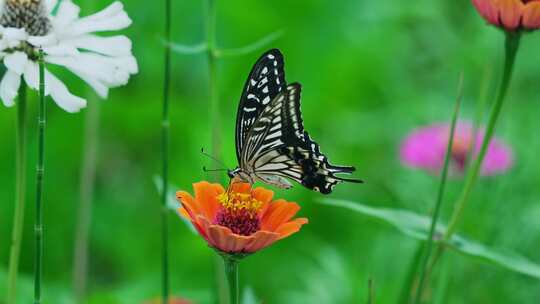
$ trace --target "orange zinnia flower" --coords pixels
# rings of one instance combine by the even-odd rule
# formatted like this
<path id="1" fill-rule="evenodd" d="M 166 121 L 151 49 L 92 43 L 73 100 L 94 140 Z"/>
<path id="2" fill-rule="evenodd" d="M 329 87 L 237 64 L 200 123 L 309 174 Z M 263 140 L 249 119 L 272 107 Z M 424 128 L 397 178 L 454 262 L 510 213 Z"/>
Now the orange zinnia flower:
<path id="1" fill-rule="evenodd" d="M 212 247 L 224 253 L 233 254 L 247 254 L 256 252 L 300 230 L 301 226 L 309 221 L 305 218 L 292 219 L 300 208 L 296 203 L 286 201 L 281 199 L 272 201 L 273 195 L 272 191 L 259 187 L 252 189 L 251 185 L 246 183 L 233 183 L 227 192 L 220 184 L 213 184 L 203 181 L 193 185 L 195 197 L 184 191 L 177 192 L 177 198 L 183 206 L 177 211 L 183 216 L 190 220 L 198 232 L 208 243 Z"/>
<path id="2" fill-rule="evenodd" d="M 491 24 L 507 30 L 513 31 L 518 29 L 533 30 L 540 28 L 540 0 L 472 0 L 474 5 L 483 18 L 487 20 Z"/>

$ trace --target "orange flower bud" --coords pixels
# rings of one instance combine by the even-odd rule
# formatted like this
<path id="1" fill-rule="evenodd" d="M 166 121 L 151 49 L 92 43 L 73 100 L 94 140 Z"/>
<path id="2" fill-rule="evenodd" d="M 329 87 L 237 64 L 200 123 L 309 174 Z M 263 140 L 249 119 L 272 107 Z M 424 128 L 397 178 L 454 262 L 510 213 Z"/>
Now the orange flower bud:
<path id="1" fill-rule="evenodd" d="M 503 29 L 508 31 L 525 30 L 535 30 L 540 28 L 540 0 L 472 0 L 473 4 L 482 17 L 489 23 Z"/>

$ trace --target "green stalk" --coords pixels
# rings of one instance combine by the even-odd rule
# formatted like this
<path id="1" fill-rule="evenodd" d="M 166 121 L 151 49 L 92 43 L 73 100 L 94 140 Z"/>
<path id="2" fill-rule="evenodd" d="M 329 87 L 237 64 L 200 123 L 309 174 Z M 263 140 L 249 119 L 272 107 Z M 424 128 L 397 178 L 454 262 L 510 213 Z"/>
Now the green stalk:
<path id="1" fill-rule="evenodd" d="M 467 173 L 471 166 L 471 161 L 473 158 L 476 150 L 478 129 L 481 123 L 487 101 L 488 93 L 489 86 L 491 77 L 491 68 L 488 66 L 486 66 L 480 87 L 480 89 L 474 117 L 471 135 L 471 142 L 468 153 L 466 159 L 466 171 Z"/>
<path id="2" fill-rule="evenodd" d="M 215 35 L 216 9 L 216 0 L 208 0 L 207 4 L 206 19 L 206 25 L 207 53 L 209 73 L 209 83 L 210 105 L 210 120 L 212 124 L 212 153 L 215 158 L 220 159 L 221 154 L 220 147 L 221 141 L 219 127 L 220 123 L 219 110 L 219 98 L 217 70 L 217 52 Z M 217 180 L 219 175 L 216 174 L 213 178 Z"/>
<path id="3" fill-rule="evenodd" d="M 170 138 L 169 103 L 171 52 L 170 46 L 171 34 L 171 0 L 165 0 L 165 38 L 167 42 L 164 52 L 164 73 L 163 96 L 162 123 L 162 179 L 163 183 L 162 187 L 161 208 L 161 227 L 162 249 L 162 304 L 168 304 L 169 300 L 169 272 L 168 217 L 167 199 L 169 180 L 169 144 Z"/>
<path id="4" fill-rule="evenodd" d="M 88 101 L 88 105 L 85 116 L 85 120 L 83 144 L 83 151 L 80 178 L 79 191 L 79 203 L 76 218 L 76 223 L 74 245 L 72 282 L 76 303 L 83 303 L 86 297 L 87 287 L 88 271 L 90 232 L 92 217 L 96 171 L 97 155 L 99 140 L 100 103 L 95 101 L 93 90 L 88 87 L 86 96 Z M 88 10 L 93 9 L 96 1 L 86 0 L 84 8 Z"/>
<path id="5" fill-rule="evenodd" d="M 400 293 L 399 300 L 397 303 L 404 304 L 409 304 L 415 284 L 416 276 L 416 272 L 420 264 L 422 257 L 423 250 L 425 245 L 423 242 L 418 242 L 418 246 L 415 251 L 407 272 L 405 283 Z"/>
<path id="6" fill-rule="evenodd" d="M 226 255 L 222 255 L 224 261 L 225 271 L 229 288 L 229 300 L 230 298 L 229 304 L 239 304 L 239 286 L 238 269 L 238 265 L 239 261 L 232 257 L 227 257 Z"/>
<path id="7" fill-rule="evenodd" d="M 207 0 L 205 10 L 206 49 L 208 64 L 209 86 L 210 111 L 211 133 L 211 153 L 215 159 L 221 159 L 221 141 L 219 109 L 219 100 L 218 79 L 217 70 L 218 50 L 216 44 L 216 19 L 217 13 L 215 0 Z M 226 284 L 223 278 L 225 277 L 224 270 L 221 263 L 216 262 L 215 276 L 217 287 L 217 297 L 219 303 L 223 303 L 227 300 L 223 296 L 226 292 Z M 210 175 L 213 181 L 219 181 L 219 173 L 214 173 Z"/>
<path id="8" fill-rule="evenodd" d="M 23 80 L 19 89 L 19 97 L 17 105 L 17 122 L 16 145 L 16 190 L 14 218 L 11 243 L 8 273 L 7 298 L 7 304 L 14 304 L 16 301 L 16 288 L 21 245 L 24 222 L 26 182 L 26 159 L 27 155 L 26 140 L 27 117 L 26 90 L 26 84 Z"/>
<path id="9" fill-rule="evenodd" d="M 489 145 L 494 133 L 496 124 L 498 119 L 508 90 L 520 41 L 521 33 L 517 32 L 506 32 L 505 49 L 505 60 L 502 80 L 497 98 L 494 106 L 491 112 L 485 135 L 483 139 L 480 151 L 478 156 L 475 160 L 467 176 L 464 188 L 458 200 L 446 232 L 444 237 L 445 241 L 449 241 L 457 227 L 458 222 L 461 218 L 464 209 L 468 201 L 479 176 L 480 170 Z"/>
<path id="10" fill-rule="evenodd" d="M 373 280 L 370 278 L 368 281 L 368 295 L 367 304 L 374 304 L 374 291 Z"/>
<path id="11" fill-rule="evenodd" d="M 43 192 L 44 170 L 45 129 L 46 123 L 45 84 L 45 70 L 43 56 L 43 52 L 40 48 L 39 55 L 39 99 L 38 134 L 38 156 L 36 174 L 36 189 L 35 222 L 35 247 L 36 251 L 35 256 L 34 304 L 41 304 L 42 261 L 43 253 L 43 217 L 42 210 Z"/>
<path id="12" fill-rule="evenodd" d="M 433 270 L 435 265 L 442 256 L 445 250 L 444 244 L 449 241 L 455 232 L 458 223 L 461 218 L 464 209 L 467 203 L 478 178 L 483 160 L 492 137 L 494 133 L 496 123 L 500 114 L 509 86 L 517 53 L 519 48 L 521 33 L 517 32 L 506 32 L 505 43 L 505 51 L 504 68 L 501 82 L 497 98 L 490 115 L 487 127 L 478 156 L 471 165 L 468 171 L 467 177 L 464 188 L 456 204 L 449 224 L 446 232 L 443 238 L 443 242 L 439 245 L 436 253 L 432 259 L 427 272 L 428 276 Z"/>
<path id="13" fill-rule="evenodd" d="M 73 261 L 73 285 L 75 296 L 77 303 L 83 303 L 86 294 L 88 271 L 88 254 L 90 229 L 92 218 L 92 213 L 93 193 L 95 182 L 98 142 L 100 107 L 99 102 L 89 102 L 86 114 L 82 168 L 80 179 L 80 184 L 79 203 L 77 215 Z"/>
<path id="14" fill-rule="evenodd" d="M 416 292 L 414 304 L 420 303 L 424 287 L 426 276 L 426 271 L 434 242 L 434 238 L 441 208 L 445 190 L 448 174 L 448 170 L 451 157 L 455 131 L 459 115 L 460 106 L 461 106 L 463 82 L 463 76 L 461 76 L 459 81 L 458 94 L 455 105 L 448 142 L 443 168 L 441 174 L 441 181 L 439 187 L 435 208 L 432 218 L 430 230 L 428 236 L 425 253 L 423 257 L 420 270 L 419 283 Z"/>

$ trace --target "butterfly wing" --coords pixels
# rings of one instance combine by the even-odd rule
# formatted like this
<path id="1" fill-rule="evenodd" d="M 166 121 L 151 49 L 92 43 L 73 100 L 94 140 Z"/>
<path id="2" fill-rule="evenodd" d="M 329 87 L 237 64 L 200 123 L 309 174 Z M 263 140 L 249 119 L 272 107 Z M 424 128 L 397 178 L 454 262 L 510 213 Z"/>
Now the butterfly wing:
<path id="1" fill-rule="evenodd" d="M 259 58 L 253 67 L 245 84 L 239 104 L 237 115 L 235 138 L 236 142 L 236 151 L 239 164 L 242 165 L 241 154 L 245 144 L 248 133 L 263 110 L 286 87 L 283 56 L 278 49 L 273 49 L 268 51 Z"/>
<path id="2" fill-rule="evenodd" d="M 281 93 L 262 111 L 260 116 L 255 122 L 248 135 L 245 150 L 242 151 L 242 160 L 248 172 L 252 172 L 255 177 L 268 183 L 284 187 L 289 187 L 283 178 L 289 178 L 298 182 L 310 189 L 326 194 L 330 193 L 336 184 L 343 181 L 360 182 L 359 180 L 343 178 L 335 175 L 341 173 L 351 173 L 356 169 L 352 167 L 331 165 L 325 155 L 321 153 L 319 145 L 311 139 L 304 129 L 300 109 L 301 86 L 297 84 L 291 84 Z"/>
<path id="3" fill-rule="evenodd" d="M 284 106 L 289 95 L 289 89 L 279 93 L 263 110 L 252 126 L 247 135 L 245 145 L 241 152 L 240 163 L 243 170 L 252 174 L 254 178 L 282 188 L 289 188 L 291 185 L 287 180 L 280 177 L 300 178 L 301 174 L 300 169 L 294 161 L 285 155 L 281 155 L 280 148 L 284 147 L 283 137 L 282 122 Z"/>

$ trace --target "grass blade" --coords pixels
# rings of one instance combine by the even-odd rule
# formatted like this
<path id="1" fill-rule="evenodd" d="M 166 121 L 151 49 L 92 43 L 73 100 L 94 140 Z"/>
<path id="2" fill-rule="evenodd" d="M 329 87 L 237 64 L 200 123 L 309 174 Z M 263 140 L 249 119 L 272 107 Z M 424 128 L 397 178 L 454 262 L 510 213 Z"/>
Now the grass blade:
<path id="1" fill-rule="evenodd" d="M 441 181 L 439 187 L 435 208 L 432 218 L 431 225 L 427 241 L 425 254 L 424 254 L 420 268 L 419 282 L 414 303 L 419 304 L 422 295 L 426 277 L 426 271 L 433 245 L 433 239 L 442 204 L 443 199 L 448 175 L 448 171 L 452 150 L 456 126 L 457 125 L 463 92 L 463 75 L 461 74 L 459 79 L 458 90 L 458 94 L 456 100 L 455 105 L 448 142 L 443 168 L 441 174 Z"/>

